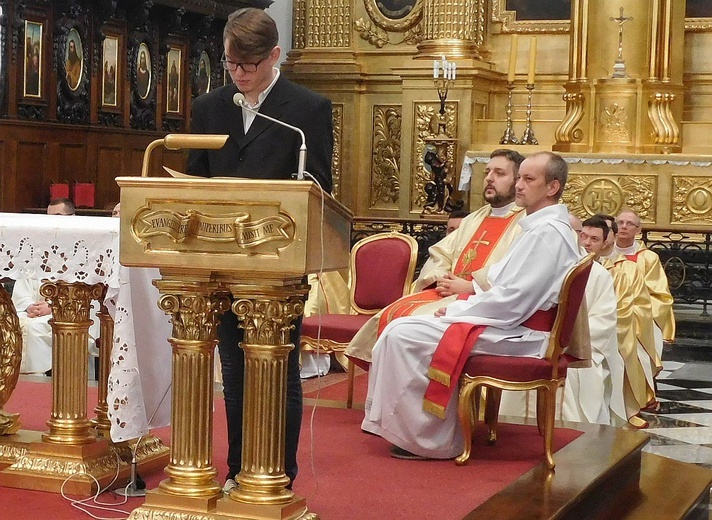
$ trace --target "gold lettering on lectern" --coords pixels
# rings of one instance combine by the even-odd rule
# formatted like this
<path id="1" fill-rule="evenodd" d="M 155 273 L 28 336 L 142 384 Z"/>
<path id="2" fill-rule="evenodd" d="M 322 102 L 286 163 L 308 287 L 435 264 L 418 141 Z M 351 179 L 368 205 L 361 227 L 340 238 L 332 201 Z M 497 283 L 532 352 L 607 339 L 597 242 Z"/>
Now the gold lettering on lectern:
<path id="1" fill-rule="evenodd" d="M 166 209 L 153 210 L 155 211 L 138 212 L 134 232 L 138 238 L 146 240 L 151 237 L 162 236 L 168 237 L 176 244 L 192 240 L 227 243 L 234 242 L 240 247 L 247 248 L 275 240 L 291 239 L 289 230 L 293 228 L 293 221 L 283 214 L 279 214 L 255 220 L 250 220 L 251 214 L 242 212 L 214 215 L 195 210 L 189 210 L 182 212 Z"/>

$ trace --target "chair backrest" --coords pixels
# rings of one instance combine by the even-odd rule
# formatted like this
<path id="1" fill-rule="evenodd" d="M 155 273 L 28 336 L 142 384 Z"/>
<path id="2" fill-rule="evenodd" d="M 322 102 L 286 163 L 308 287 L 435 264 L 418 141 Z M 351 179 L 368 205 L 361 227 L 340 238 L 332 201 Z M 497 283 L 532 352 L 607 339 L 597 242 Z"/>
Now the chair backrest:
<path id="1" fill-rule="evenodd" d="M 590 254 L 582 259 L 570 269 L 565 278 L 560 292 L 557 313 L 551 334 L 546 357 L 552 361 L 556 368 L 558 365 L 558 358 L 571 339 L 575 323 L 585 292 L 586 285 L 590 274 L 594 255 Z"/>
<path id="2" fill-rule="evenodd" d="M 359 314 L 374 314 L 407 293 L 414 274 L 417 258 L 418 244 L 412 236 L 396 232 L 375 234 L 356 242 L 351 252 L 350 262 L 351 280 L 351 305 Z"/>

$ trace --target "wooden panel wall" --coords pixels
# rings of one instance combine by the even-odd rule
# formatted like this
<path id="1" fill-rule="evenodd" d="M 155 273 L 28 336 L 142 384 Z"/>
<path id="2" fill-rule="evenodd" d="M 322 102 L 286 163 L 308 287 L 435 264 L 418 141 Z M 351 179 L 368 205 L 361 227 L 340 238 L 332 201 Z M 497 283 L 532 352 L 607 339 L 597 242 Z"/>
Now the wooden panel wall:
<path id="1" fill-rule="evenodd" d="M 49 187 L 52 182 L 91 182 L 95 184 L 95 208 L 104 208 L 118 200 L 119 191 L 114 179 L 119 176 L 140 175 L 144 150 L 150 142 L 168 133 L 189 131 L 191 100 L 204 92 L 205 79 L 200 77 L 200 61 L 208 64 L 211 88 L 224 84 L 224 72 L 220 63 L 222 51 L 222 31 L 227 13 L 245 4 L 237 0 L 80 0 L 0 0 L 0 187 L 0 211 L 18 211 L 46 206 L 49 198 Z M 164 175 L 162 164 L 181 171 L 185 166 L 185 153 L 159 150 L 155 152 L 151 167 L 151 175 Z M 149 85 L 142 83 L 139 72 L 141 53 L 148 54 Z M 175 93 L 177 68 L 180 96 L 168 102 L 169 81 Z M 71 65 L 70 55 L 75 48 L 81 62 L 79 67 Z M 39 74 L 30 67 L 39 62 Z"/>

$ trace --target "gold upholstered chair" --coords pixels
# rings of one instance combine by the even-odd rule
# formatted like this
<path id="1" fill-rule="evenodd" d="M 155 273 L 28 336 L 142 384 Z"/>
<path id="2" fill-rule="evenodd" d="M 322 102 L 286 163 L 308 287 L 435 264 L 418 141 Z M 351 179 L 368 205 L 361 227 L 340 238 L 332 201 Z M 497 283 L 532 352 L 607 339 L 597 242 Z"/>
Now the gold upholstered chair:
<path id="1" fill-rule="evenodd" d="M 594 255 L 589 255 L 580 261 L 567 273 L 560 294 L 546 354 L 543 359 L 528 357 L 479 355 L 469 356 L 460 379 L 458 412 L 464 438 L 464 452 L 455 460 L 458 465 L 466 464 L 471 455 L 472 436 L 479 413 L 481 388 L 486 388 L 485 421 L 489 429 L 489 442 L 494 443 L 497 438 L 497 423 L 502 390 L 516 390 L 520 391 L 537 390 L 537 421 L 539 433 L 543 434 L 546 462 L 548 469 L 554 469 L 555 465 L 552 454 L 552 446 L 557 389 L 564 385 L 568 365 L 579 360 L 565 353 L 565 346 L 569 344 L 590 272 Z"/>
<path id="2" fill-rule="evenodd" d="M 382 309 L 407 293 L 414 275 L 418 248 L 417 241 L 411 236 L 396 232 L 389 232 L 369 236 L 357 242 L 352 249 L 350 255 L 349 275 L 351 314 L 328 314 L 314 315 L 304 318 L 302 324 L 300 346 L 303 351 L 340 354 L 344 352 L 351 340 L 368 319 Z M 350 359 L 347 363 L 348 381 L 347 408 L 351 408 L 353 402 L 354 366 Z"/>

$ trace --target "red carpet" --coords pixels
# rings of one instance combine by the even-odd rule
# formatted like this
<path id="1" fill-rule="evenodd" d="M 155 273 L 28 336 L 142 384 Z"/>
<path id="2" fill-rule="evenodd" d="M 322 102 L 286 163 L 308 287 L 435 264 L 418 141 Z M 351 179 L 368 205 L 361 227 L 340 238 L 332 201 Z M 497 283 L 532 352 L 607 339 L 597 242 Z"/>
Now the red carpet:
<path id="1" fill-rule="evenodd" d="M 389 458 L 389 444 L 378 437 L 362 433 L 359 426 L 363 416 L 363 411 L 318 407 L 313 418 L 313 439 L 310 433 L 313 408 L 306 407 L 304 416 L 300 449 L 300 472 L 294 487 L 295 492 L 306 497 L 310 510 L 316 512 L 322 520 L 386 518 L 390 520 L 407 519 L 459 519 L 543 460 L 543 442 L 534 427 L 501 424 L 500 439 L 498 446 L 486 446 L 482 428 L 473 448 L 473 458 L 468 466 L 458 468 L 453 461 L 405 461 Z M 75 510 L 59 495 L 5 488 L 1 490 L 3 516 L 17 520 L 43 518 L 70 520 L 89 517 Z M 50 400 L 51 384 L 20 382 L 5 410 L 22 413 L 23 429 L 45 430 L 51 407 Z M 216 399 L 214 461 L 221 478 L 226 474 L 225 414 L 222 399 Z M 557 429 L 554 443 L 557 450 L 580 435 L 578 431 Z M 150 488 L 155 487 L 164 476 L 159 472 L 143 476 Z M 142 504 L 143 499 L 133 498 L 121 509 L 130 510 Z M 93 410 L 96 402 L 96 388 L 89 388 L 89 410 Z M 153 433 L 168 442 L 170 428 L 163 428 Z M 102 501 L 117 502 L 110 493 L 104 493 Z M 121 518 L 119 513 L 102 513 L 97 516 Z"/>

